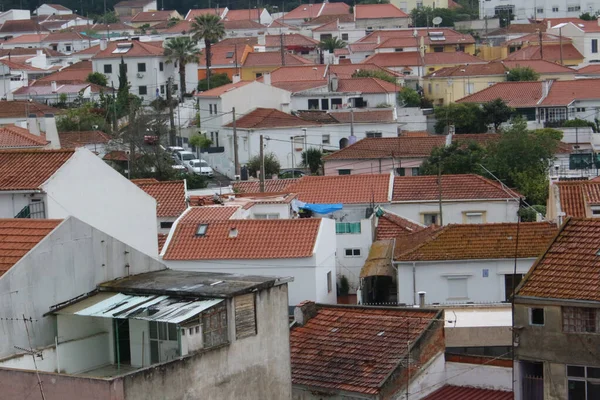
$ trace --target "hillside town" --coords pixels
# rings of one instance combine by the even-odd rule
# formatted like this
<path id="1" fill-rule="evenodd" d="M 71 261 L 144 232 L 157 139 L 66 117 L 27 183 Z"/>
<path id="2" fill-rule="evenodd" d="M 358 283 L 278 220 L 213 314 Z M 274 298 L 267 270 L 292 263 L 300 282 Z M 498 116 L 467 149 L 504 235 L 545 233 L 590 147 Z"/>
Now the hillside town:
<path id="1" fill-rule="evenodd" d="M 50 5 L 31 0 L 4 0 L 0 5 L 0 400 L 599 400 L 600 392 L 600 2 L 576 0 L 393 0 L 256 2 L 195 0 L 61 0 Z"/>

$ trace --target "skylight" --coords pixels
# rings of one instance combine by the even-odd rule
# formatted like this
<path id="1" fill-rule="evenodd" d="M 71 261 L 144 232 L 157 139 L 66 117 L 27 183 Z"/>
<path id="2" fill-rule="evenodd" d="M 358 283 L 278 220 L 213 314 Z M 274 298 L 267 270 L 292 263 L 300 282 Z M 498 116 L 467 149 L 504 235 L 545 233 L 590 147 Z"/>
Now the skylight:
<path id="1" fill-rule="evenodd" d="M 196 231 L 196 236 L 205 236 L 207 230 L 208 224 L 199 224 Z"/>
<path id="2" fill-rule="evenodd" d="M 230 52 L 232 51 L 226 53 L 226 58 L 233 58 L 234 54 L 234 52 Z"/>

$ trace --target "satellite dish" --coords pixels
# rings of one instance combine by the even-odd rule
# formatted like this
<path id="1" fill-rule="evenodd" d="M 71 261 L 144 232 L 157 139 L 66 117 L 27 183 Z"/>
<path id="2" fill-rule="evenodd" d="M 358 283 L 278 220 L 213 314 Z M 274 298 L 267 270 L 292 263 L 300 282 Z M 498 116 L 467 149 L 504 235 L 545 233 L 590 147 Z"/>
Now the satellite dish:
<path id="1" fill-rule="evenodd" d="M 434 25 L 438 25 L 442 23 L 442 18 L 438 16 L 439 17 L 435 17 L 432 21 Z"/>

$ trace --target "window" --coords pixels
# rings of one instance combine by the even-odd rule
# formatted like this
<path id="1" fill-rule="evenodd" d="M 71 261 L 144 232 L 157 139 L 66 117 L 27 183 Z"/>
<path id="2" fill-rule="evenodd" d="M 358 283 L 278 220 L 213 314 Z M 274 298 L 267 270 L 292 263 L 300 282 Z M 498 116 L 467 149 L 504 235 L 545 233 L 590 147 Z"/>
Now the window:
<path id="1" fill-rule="evenodd" d="M 591 42 L 591 52 L 594 53 L 598 53 L 598 39 L 592 39 Z"/>
<path id="2" fill-rule="evenodd" d="M 217 114 L 217 104 L 213 104 L 214 115 L 215 114 Z"/>
<path id="3" fill-rule="evenodd" d="M 212 104 L 209 104 L 209 114 L 212 115 L 213 113 L 213 111 Z"/>
<path id="4" fill-rule="evenodd" d="M 563 121 L 567 119 L 566 112 L 567 114 L 567 112 L 566 108 L 560 108 L 556 107 L 558 108 L 550 108 L 546 109 L 547 115 L 546 117 L 547 121 L 557 122 L 558 121 Z"/>
<path id="5" fill-rule="evenodd" d="M 112 72 L 112 65 L 110 64 L 105 64 L 103 67 L 104 73 L 107 74 L 111 74 Z"/>
<path id="6" fill-rule="evenodd" d="M 172 226 L 174 222 L 160 222 L 160 228 L 163 229 L 170 229 Z"/>
<path id="7" fill-rule="evenodd" d="M 345 249 L 345 256 L 348 257 L 360 257 L 361 255 L 361 251 L 359 248 L 356 248 L 352 249 Z"/>
<path id="8" fill-rule="evenodd" d="M 163 94 L 165 93 L 165 87 L 164 85 L 160 85 L 160 93 Z"/>
<path id="9" fill-rule="evenodd" d="M 234 56 L 234 52 L 232 51 L 226 53 L 226 58 L 229 59 L 233 58 Z"/>
<path id="10" fill-rule="evenodd" d="M 567 6 L 568 12 L 579 12 L 581 9 L 582 8 L 578 5 Z"/>
<path id="11" fill-rule="evenodd" d="M 342 40 L 346 41 L 349 40 L 349 34 L 347 33 L 342 33 Z"/>
<path id="12" fill-rule="evenodd" d="M 577 333 L 600 333 L 598 313 L 598 309 L 594 308 L 576 307 L 562 307 L 563 329 L 564 332 Z"/>
<path id="13" fill-rule="evenodd" d="M 329 110 L 329 99 L 321 99 L 321 109 L 324 110 Z"/>
<path id="14" fill-rule="evenodd" d="M 308 109 L 311 110 L 315 110 L 319 109 L 319 100 L 317 99 L 308 99 Z"/>
<path id="15" fill-rule="evenodd" d="M 442 46 L 434 46 L 433 49 L 434 52 L 442 52 L 444 51 L 444 47 Z"/>
<path id="16" fill-rule="evenodd" d="M 513 274 L 505 274 L 504 276 L 505 294 L 505 301 L 510 301 L 512 297 L 513 287 Z M 514 283 L 514 287 L 516 290 L 516 288 L 520 283 L 524 275 L 525 274 L 518 274 L 514 275 L 515 278 Z"/>
<path id="17" fill-rule="evenodd" d="M 458 45 L 458 51 L 463 52 L 465 52 L 465 45 Z"/>
<path id="18" fill-rule="evenodd" d="M 330 144 L 330 134 L 323 134 L 322 137 L 322 144 Z"/>
<path id="19" fill-rule="evenodd" d="M 544 13 L 544 9 L 542 8 L 537 8 L 537 14 L 542 14 Z"/>
<path id="20" fill-rule="evenodd" d="M 327 288 L 329 294 L 332 290 L 332 273 L 330 270 L 327 274 Z"/>
<path id="21" fill-rule="evenodd" d="M 203 338 L 204 348 L 213 347 L 228 342 L 227 327 L 227 308 L 223 303 L 222 305 L 213 307 L 202 314 Z"/>
<path id="22" fill-rule="evenodd" d="M 334 109 L 341 109 L 342 107 L 342 99 L 340 98 L 332 98 L 331 101 L 331 108 Z"/>
<path id="23" fill-rule="evenodd" d="M 467 95 L 473 94 L 474 92 L 474 83 L 466 83 L 465 86 L 465 91 Z"/>
<path id="24" fill-rule="evenodd" d="M 208 224 L 199 224 L 196 231 L 196 236 L 205 236 L 205 235 L 207 231 Z"/>
<path id="25" fill-rule="evenodd" d="M 467 290 L 467 277 L 448 277 L 448 299 L 468 299 Z"/>
<path id="26" fill-rule="evenodd" d="M 336 234 L 360 234 L 361 232 L 361 223 L 359 222 L 337 222 L 336 225 Z"/>
<path id="27" fill-rule="evenodd" d="M 163 62 L 159 62 L 159 71 L 161 71 L 161 73 L 164 69 L 164 64 Z"/>
<path id="28" fill-rule="evenodd" d="M 423 224 L 427 226 L 433 225 L 434 224 L 438 224 L 439 218 L 439 214 L 437 213 L 424 213 L 423 216 Z"/>
<path id="29" fill-rule="evenodd" d="M 139 86 L 139 95 L 147 95 L 147 86 Z"/>
<path id="30" fill-rule="evenodd" d="M 557 6 L 553 6 L 552 8 L 552 12 L 559 12 L 559 7 Z"/>
<path id="31" fill-rule="evenodd" d="M 576 110 L 576 112 L 586 112 L 586 108 L 584 107 L 577 107 Z"/>
<path id="32" fill-rule="evenodd" d="M 382 132 L 378 131 L 367 131 L 366 133 L 366 137 L 369 138 L 381 138 L 382 136 Z"/>
<path id="33" fill-rule="evenodd" d="M 420 175 L 419 173 L 420 169 L 418 167 L 415 167 L 411 168 L 411 176 L 416 176 Z"/>
<path id="34" fill-rule="evenodd" d="M 66 52 L 71 52 L 72 47 L 70 46 L 72 45 L 66 45 Z"/>
<path id="35" fill-rule="evenodd" d="M 484 213 L 480 211 L 478 212 L 464 212 L 463 215 L 463 223 L 470 224 L 480 224 L 484 223 Z"/>
<path id="36" fill-rule="evenodd" d="M 332 34 L 321 34 L 320 37 L 320 41 L 323 41 L 327 39 L 331 39 L 332 38 Z"/>
<path id="37" fill-rule="evenodd" d="M 138 63 L 137 66 L 137 71 L 140 72 L 146 72 L 146 64 L 144 63 Z"/>
<path id="38" fill-rule="evenodd" d="M 263 74 L 261 73 L 255 73 L 255 78 L 257 79 L 263 76 Z"/>
<path id="39" fill-rule="evenodd" d="M 396 172 L 397 176 L 406 176 L 406 172 L 405 168 L 396 168 Z"/>
<path id="40" fill-rule="evenodd" d="M 253 215 L 255 219 L 279 219 L 280 216 L 279 213 L 257 213 Z"/>
<path id="41" fill-rule="evenodd" d="M 545 322 L 545 319 L 544 308 L 529 308 L 529 324 L 532 325 L 543 326 Z"/>
<path id="42" fill-rule="evenodd" d="M 587 400 L 597 399 L 600 398 L 600 368 L 595 367 L 573 366 L 567 365 L 568 389 L 568 399 Z"/>
<path id="43" fill-rule="evenodd" d="M 338 175 L 351 175 L 351 169 L 339 169 L 338 171 Z"/>
<path id="44" fill-rule="evenodd" d="M 395 47 L 394 52 L 403 52 L 403 48 L 396 48 Z"/>
<path id="45" fill-rule="evenodd" d="M 243 295 L 237 296 L 234 298 L 235 306 L 235 317 L 236 339 L 244 338 L 250 336 L 256 335 L 257 331 L 256 322 L 255 293 L 251 293 Z"/>

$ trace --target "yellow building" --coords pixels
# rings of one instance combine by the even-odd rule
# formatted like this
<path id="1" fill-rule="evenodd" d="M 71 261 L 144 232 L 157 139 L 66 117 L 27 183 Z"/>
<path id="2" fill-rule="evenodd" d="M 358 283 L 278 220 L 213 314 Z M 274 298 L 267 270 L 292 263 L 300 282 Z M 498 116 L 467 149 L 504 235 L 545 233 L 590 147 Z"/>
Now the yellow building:
<path id="1" fill-rule="evenodd" d="M 418 28 L 414 29 L 394 30 L 377 30 L 364 37 L 354 44 L 371 46 L 375 53 L 406 52 L 423 51 L 427 53 L 442 52 L 463 52 L 469 54 L 474 55 L 476 50 L 475 43 L 475 39 L 471 35 L 458 32 L 450 28 Z"/>
<path id="2" fill-rule="evenodd" d="M 449 0 L 391 0 L 390 3 L 394 5 L 403 11 L 409 14 L 414 9 L 422 7 L 441 8 L 449 8 Z"/>
<path id="3" fill-rule="evenodd" d="M 241 80 L 254 80 L 262 76 L 263 74 L 271 72 L 282 66 L 314 65 L 314 62 L 297 55 L 286 53 L 284 53 L 284 59 L 282 62 L 282 54 L 278 50 L 273 52 L 254 52 L 247 55 L 242 65 L 241 72 Z"/>

